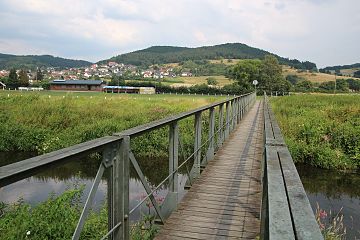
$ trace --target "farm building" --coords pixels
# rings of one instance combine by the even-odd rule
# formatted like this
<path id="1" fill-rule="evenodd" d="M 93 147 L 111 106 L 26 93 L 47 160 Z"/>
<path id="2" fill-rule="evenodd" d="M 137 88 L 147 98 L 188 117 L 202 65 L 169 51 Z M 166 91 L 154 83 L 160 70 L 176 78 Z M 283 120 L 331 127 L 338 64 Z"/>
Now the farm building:
<path id="1" fill-rule="evenodd" d="M 102 91 L 105 84 L 103 81 L 99 80 L 54 80 L 50 82 L 50 90 L 54 90 L 73 91 Z"/>
<path id="2" fill-rule="evenodd" d="M 103 89 L 104 92 L 109 93 L 127 93 L 144 94 L 155 94 L 155 88 L 153 87 L 140 87 L 122 86 L 104 86 Z"/>

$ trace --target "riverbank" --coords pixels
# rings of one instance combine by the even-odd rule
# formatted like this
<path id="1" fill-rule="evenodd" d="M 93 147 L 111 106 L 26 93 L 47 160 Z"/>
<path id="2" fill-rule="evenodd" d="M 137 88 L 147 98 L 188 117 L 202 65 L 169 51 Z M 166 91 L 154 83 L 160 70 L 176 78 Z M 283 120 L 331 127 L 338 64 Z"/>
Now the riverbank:
<path id="1" fill-rule="evenodd" d="M 295 163 L 308 164 L 319 168 L 343 170 L 350 171 L 359 169 L 360 163 L 360 95 L 299 95 L 271 98 L 271 104 L 284 137 Z"/>

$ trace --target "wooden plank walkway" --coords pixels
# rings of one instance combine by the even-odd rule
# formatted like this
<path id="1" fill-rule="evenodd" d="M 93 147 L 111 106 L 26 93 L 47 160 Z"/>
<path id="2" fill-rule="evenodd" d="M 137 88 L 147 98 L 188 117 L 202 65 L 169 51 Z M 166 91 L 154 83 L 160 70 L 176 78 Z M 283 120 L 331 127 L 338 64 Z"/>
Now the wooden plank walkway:
<path id="1" fill-rule="evenodd" d="M 178 207 L 165 222 L 155 239 L 159 240 L 170 239 L 174 240 L 181 239 L 254 239 L 259 235 L 260 231 L 261 183 L 260 181 L 261 173 L 260 167 L 263 150 L 263 103 L 257 100 L 252 108 L 233 132 L 218 152 L 213 160 L 209 163 L 199 179 L 195 182 Z"/>

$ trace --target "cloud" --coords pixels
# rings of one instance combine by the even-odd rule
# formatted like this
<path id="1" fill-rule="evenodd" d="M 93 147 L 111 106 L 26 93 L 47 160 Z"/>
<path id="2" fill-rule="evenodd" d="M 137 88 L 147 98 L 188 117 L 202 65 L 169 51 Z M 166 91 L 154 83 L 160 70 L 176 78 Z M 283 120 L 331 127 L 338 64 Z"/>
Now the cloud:
<path id="1" fill-rule="evenodd" d="M 156 0 L 96 0 L 92 1 L 80 0 L 75 1 L 65 0 L 2 0 L 0 4 L 0 52 L 23 54 L 37 54 L 48 53 L 66 57 L 84 58 L 95 61 L 126 52 L 154 45 L 198 46 L 216 44 L 227 42 L 241 42 L 288 57 L 315 61 L 321 65 L 334 64 L 343 64 L 358 61 L 359 46 L 356 42 L 360 34 L 360 17 L 356 10 L 360 8 L 360 2 L 356 0 L 285 0 L 256 0 L 252 1 L 242 0 L 170 0 L 166 1 Z"/>

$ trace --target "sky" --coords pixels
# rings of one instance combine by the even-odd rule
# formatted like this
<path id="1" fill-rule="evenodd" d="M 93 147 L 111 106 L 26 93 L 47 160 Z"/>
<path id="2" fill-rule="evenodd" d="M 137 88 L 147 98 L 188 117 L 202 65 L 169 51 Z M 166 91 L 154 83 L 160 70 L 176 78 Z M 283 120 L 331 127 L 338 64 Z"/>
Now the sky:
<path id="1" fill-rule="evenodd" d="M 286 57 L 315 62 L 319 67 L 349 64 L 360 62 L 360 0 L 168 0 L 0 0 L 0 53 L 23 55 L 32 54 L 36 55 L 49 54 L 62 57 L 87 60 L 94 62 L 125 53 L 157 45 L 195 47 L 233 42 L 239 42 Z"/>

